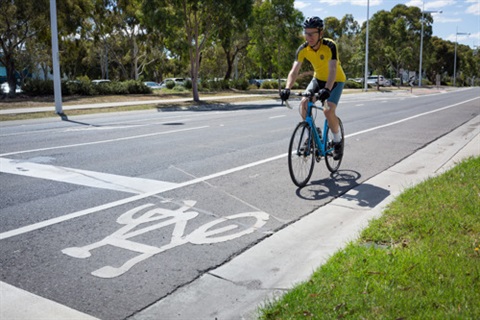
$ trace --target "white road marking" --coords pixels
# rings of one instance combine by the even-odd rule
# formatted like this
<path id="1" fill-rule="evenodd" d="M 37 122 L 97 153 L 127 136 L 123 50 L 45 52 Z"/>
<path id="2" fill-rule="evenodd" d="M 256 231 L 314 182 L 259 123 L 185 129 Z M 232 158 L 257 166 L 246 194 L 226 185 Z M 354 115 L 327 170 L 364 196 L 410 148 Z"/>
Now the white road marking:
<path id="1" fill-rule="evenodd" d="M 16 160 L 4 158 L 0 158 L 0 172 L 20 175 L 43 179 L 69 183 L 91 187 L 107 189 L 138 194 L 145 193 L 151 190 L 155 190 L 168 189 L 177 184 L 175 183 L 117 175 L 98 172 L 82 170 L 71 168 L 29 162 L 21 160 Z"/>
<path id="2" fill-rule="evenodd" d="M 239 171 L 280 159 L 286 157 L 288 153 L 285 153 L 280 155 L 265 159 L 220 172 L 181 183 L 179 183 L 166 189 L 162 188 L 120 200 L 95 207 L 68 214 L 62 216 L 12 230 L 4 232 L 0 234 L 0 240 L 1 240 L 26 233 L 79 217 L 84 216 L 101 211 L 149 197 L 159 193 L 176 189 L 202 182 Z M 345 138 L 349 138 L 358 135 L 394 125 L 426 115 L 445 110 L 480 98 L 474 98 L 465 101 L 427 112 L 403 119 L 390 123 L 354 133 L 345 136 Z"/>
<path id="3" fill-rule="evenodd" d="M 252 167 L 279 159 L 283 158 L 287 154 L 283 154 L 278 156 L 273 157 L 255 162 L 227 170 L 181 183 L 173 185 L 167 188 L 163 187 L 159 189 L 155 189 L 152 191 L 137 195 L 84 210 L 79 211 L 68 214 L 16 229 L 0 233 L 0 240 L 6 239 L 12 237 L 23 234 L 40 229 L 76 218 L 84 216 L 136 201 L 164 192 L 188 186 L 226 175 Z"/>
<path id="4" fill-rule="evenodd" d="M 371 128 L 351 134 L 345 137 L 351 137 L 365 133 L 391 126 L 404 122 L 423 116 L 434 113 L 452 108 L 457 106 L 480 98 L 474 98 L 469 100 L 468 100 L 451 105 L 447 106 L 437 109 L 422 113 L 406 118 L 400 120 L 375 127 Z"/>
<path id="5" fill-rule="evenodd" d="M 113 278 L 122 275 L 137 264 L 158 254 L 187 243 L 198 244 L 206 244 L 217 243 L 232 240 L 254 232 L 266 224 L 270 216 L 264 212 L 247 212 L 219 218 L 201 226 L 189 234 L 184 234 L 188 221 L 196 217 L 199 213 L 192 210 L 197 201 L 186 200 L 179 209 L 173 210 L 157 207 L 153 204 L 145 204 L 132 209 L 119 216 L 115 221 L 123 227 L 99 241 L 78 247 L 70 247 L 63 249 L 62 253 L 75 258 L 85 259 L 91 257 L 92 251 L 107 245 L 116 247 L 135 252 L 140 254 L 128 260 L 122 266 L 105 266 L 92 272 L 92 275 L 102 278 Z M 158 247 L 141 243 L 134 239 L 139 235 L 159 229 L 170 225 L 174 225 L 170 243 Z M 253 217 L 256 222 L 252 225 L 242 225 L 246 228 L 240 228 L 240 222 L 234 219 Z M 234 221 L 230 225 L 214 228 L 216 224 L 221 224 L 226 221 Z"/>
<path id="6" fill-rule="evenodd" d="M 107 143 L 121 141 L 136 139 L 154 136 L 181 132 L 202 129 L 210 127 L 208 126 L 202 126 L 200 127 L 188 128 L 184 129 L 174 130 L 169 131 L 152 133 L 148 134 L 132 136 L 105 140 L 96 141 L 84 143 L 51 147 L 35 149 L 26 150 L 0 154 L 0 157 L 19 154 L 35 152 L 41 151 L 45 151 L 59 149 L 70 148 L 88 145 Z"/>

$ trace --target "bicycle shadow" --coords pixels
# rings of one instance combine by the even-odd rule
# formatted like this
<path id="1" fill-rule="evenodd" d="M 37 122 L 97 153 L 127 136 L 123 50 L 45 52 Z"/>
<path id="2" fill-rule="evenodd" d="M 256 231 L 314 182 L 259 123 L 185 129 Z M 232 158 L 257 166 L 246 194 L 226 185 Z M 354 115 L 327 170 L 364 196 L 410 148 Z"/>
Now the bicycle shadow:
<path id="1" fill-rule="evenodd" d="M 297 196 L 303 199 L 313 201 L 324 200 L 330 198 L 337 198 L 341 196 L 350 201 L 356 201 L 359 206 L 373 208 L 390 195 L 390 191 L 367 183 L 360 183 L 358 182 L 361 177 L 361 173 L 351 170 L 339 170 L 338 172 L 330 174 L 328 178 L 314 181 L 302 188 L 298 188 L 296 192 Z M 351 189 L 355 189 L 353 191 L 347 194 Z"/>

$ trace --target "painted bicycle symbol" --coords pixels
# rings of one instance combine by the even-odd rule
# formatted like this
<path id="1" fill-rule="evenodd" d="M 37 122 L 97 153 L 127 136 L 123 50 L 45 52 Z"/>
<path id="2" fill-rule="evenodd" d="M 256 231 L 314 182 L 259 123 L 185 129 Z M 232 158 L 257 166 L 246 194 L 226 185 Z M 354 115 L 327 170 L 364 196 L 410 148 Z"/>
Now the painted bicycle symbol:
<path id="1" fill-rule="evenodd" d="M 172 210 L 156 207 L 138 215 L 142 211 L 151 208 L 155 204 L 146 204 L 135 208 L 126 212 L 117 218 L 116 222 L 124 226 L 112 234 L 97 242 L 81 247 L 72 247 L 63 249 L 62 253 L 75 258 L 90 258 L 92 250 L 109 245 L 140 253 L 140 254 L 129 260 L 119 267 L 105 266 L 92 272 L 94 276 L 102 278 L 112 278 L 120 276 L 137 264 L 160 253 L 186 243 L 199 244 L 209 244 L 222 242 L 238 238 L 251 233 L 265 225 L 270 216 L 264 212 L 248 212 L 222 217 L 201 226 L 185 236 L 185 229 L 188 221 L 196 217 L 199 213 L 191 210 L 197 201 L 183 201 L 184 205 L 176 210 Z M 174 225 L 170 243 L 157 247 L 136 242 L 129 239 L 142 234 L 165 227 L 170 225 Z M 232 231 L 239 228 L 239 224 L 231 223 L 225 226 L 213 227 L 239 218 L 255 218 L 255 223 L 249 227 L 233 232 Z M 143 224 L 148 224 L 142 228 L 136 228 Z"/>

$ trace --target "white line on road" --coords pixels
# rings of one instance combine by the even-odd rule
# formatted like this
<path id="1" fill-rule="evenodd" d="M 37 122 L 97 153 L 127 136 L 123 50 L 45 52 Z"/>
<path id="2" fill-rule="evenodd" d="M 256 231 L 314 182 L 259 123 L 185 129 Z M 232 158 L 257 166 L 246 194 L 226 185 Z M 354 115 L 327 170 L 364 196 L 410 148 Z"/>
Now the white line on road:
<path id="1" fill-rule="evenodd" d="M 142 199 L 167 191 L 184 187 L 226 175 L 263 164 L 283 158 L 288 155 L 286 153 L 280 155 L 248 164 L 213 174 L 174 185 L 168 188 L 163 188 L 134 196 L 88 209 L 83 210 L 65 215 L 55 218 L 1 233 L 0 236 L 0 240 L 1 240 L 26 233 L 79 217 L 84 216 Z M 351 137 L 383 128 L 391 126 L 429 114 L 442 111 L 480 98 L 474 98 L 465 101 L 427 112 L 383 125 L 347 135 L 345 138 Z"/>
<path id="2" fill-rule="evenodd" d="M 351 134 L 345 137 L 350 137 L 358 135 L 376 130 L 387 127 L 391 126 L 404 122 L 423 116 L 441 111 L 472 101 L 480 98 L 474 98 L 469 100 L 468 100 L 451 105 L 437 109 L 430 111 L 422 113 L 406 118 L 393 122 L 383 125 L 375 127 L 361 131 Z"/>
<path id="3" fill-rule="evenodd" d="M 136 201 L 168 191 L 184 187 L 219 177 L 272 161 L 285 157 L 286 154 L 281 155 L 262 160 L 234 168 L 206 176 L 181 183 L 175 184 L 167 188 L 163 187 L 152 191 L 116 201 L 95 207 L 68 214 L 62 216 L 12 230 L 4 232 L 0 234 L 0 240 L 2 240 L 53 225 L 79 217 L 87 215 L 118 206 Z"/>
<path id="4" fill-rule="evenodd" d="M 77 147 L 81 146 L 98 144 L 114 142 L 121 141 L 136 139 L 166 134 L 182 132 L 201 129 L 207 128 L 210 126 L 203 126 L 199 127 L 189 128 L 184 129 L 174 130 L 169 131 L 152 133 L 148 134 L 132 136 L 105 140 L 96 141 L 78 144 L 66 145 L 51 147 L 35 149 L 19 151 L 1 154 L 0 153 L 0 157 L 21 154 L 34 152 L 51 150 Z"/>
<path id="5" fill-rule="evenodd" d="M 123 176 L 64 167 L 29 162 L 22 160 L 17 160 L 4 158 L 0 158 L 0 172 L 20 175 L 49 180 L 86 186 L 139 194 L 145 193 L 151 190 L 155 190 L 168 189 L 177 184 L 175 183 L 154 180 Z"/>

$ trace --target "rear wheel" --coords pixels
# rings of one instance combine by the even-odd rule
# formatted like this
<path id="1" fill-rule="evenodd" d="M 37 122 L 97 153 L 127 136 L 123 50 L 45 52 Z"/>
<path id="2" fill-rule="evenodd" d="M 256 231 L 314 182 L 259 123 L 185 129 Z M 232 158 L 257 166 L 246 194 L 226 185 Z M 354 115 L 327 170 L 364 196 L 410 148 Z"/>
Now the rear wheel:
<path id="1" fill-rule="evenodd" d="M 326 131 L 325 136 L 328 142 L 327 145 L 327 153 L 325 157 L 326 166 L 331 173 L 336 172 L 339 168 L 343 158 L 344 146 L 345 139 L 344 138 L 344 130 L 342 122 L 338 117 L 341 136 L 341 146 L 340 148 L 341 152 L 341 156 L 336 160 L 334 159 L 333 144 L 333 134 L 329 127 L 328 129 L 327 127 L 327 133 Z"/>
<path id="2" fill-rule="evenodd" d="M 304 187 L 308 182 L 313 172 L 315 160 L 315 144 L 313 140 L 313 133 L 311 128 L 307 122 L 301 122 L 296 127 L 292 135 L 289 146 L 288 161 L 289 170 L 292 181 L 299 187 Z"/>

